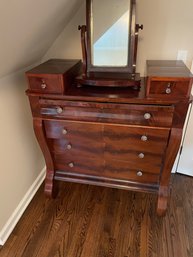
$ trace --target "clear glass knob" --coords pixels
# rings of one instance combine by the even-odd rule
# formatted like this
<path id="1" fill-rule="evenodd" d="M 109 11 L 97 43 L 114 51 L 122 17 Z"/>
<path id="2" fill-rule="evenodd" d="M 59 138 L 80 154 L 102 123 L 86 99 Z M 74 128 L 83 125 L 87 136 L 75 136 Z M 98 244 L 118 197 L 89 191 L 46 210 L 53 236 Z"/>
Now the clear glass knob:
<path id="1" fill-rule="evenodd" d="M 147 120 L 151 118 L 151 114 L 149 113 L 145 113 L 144 116 L 145 119 Z"/>
<path id="2" fill-rule="evenodd" d="M 141 141 L 147 141 L 148 140 L 147 136 L 143 135 L 142 137 L 141 135 Z"/>
<path id="3" fill-rule="evenodd" d="M 172 90 L 171 92 L 171 88 L 167 88 L 166 90 L 166 94 L 171 94 Z"/>
<path id="4" fill-rule="evenodd" d="M 142 171 L 138 171 L 137 174 L 137 176 L 141 177 L 143 175 Z"/>
<path id="5" fill-rule="evenodd" d="M 63 129 L 62 132 L 62 134 L 66 135 L 68 132 L 66 129 Z"/>
<path id="6" fill-rule="evenodd" d="M 70 144 L 69 145 L 68 143 L 67 148 L 69 151 L 72 147 L 72 145 Z"/>
<path id="7" fill-rule="evenodd" d="M 144 153 L 141 153 L 137 156 L 141 159 L 143 159 L 145 157 Z"/>
<path id="8" fill-rule="evenodd" d="M 72 162 L 67 165 L 71 168 L 75 167 L 74 166 L 74 163 Z"/>
<path id="9" fill-rule="evenodd" d="M 60 107 L 57 107 L 56 110 L 58 114 L 61 114 L 63 111 L 64 110 Z"/>
<path id="10" fill-rule="evenodd" d="M 44 89 L 48 86 L 44 83 L 42 83 L 41 86 L 42 89 Z"/>

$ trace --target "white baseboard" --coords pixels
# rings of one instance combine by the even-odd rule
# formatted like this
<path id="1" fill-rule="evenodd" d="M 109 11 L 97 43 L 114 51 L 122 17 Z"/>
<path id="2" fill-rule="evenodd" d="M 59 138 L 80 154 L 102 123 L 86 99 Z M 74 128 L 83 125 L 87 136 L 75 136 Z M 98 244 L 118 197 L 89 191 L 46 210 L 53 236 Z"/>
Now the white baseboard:
<path id="1" fill-rule="evenodd" d="M 29 189 L 23 198 L 6 223 L 3 228 L 0 232 L 0 245 L 3 246 L 10 235 L 24 212 L 34 196 L 37 191 L 45 178 L 46 167 L 45 166 L 39 175 Z"/>

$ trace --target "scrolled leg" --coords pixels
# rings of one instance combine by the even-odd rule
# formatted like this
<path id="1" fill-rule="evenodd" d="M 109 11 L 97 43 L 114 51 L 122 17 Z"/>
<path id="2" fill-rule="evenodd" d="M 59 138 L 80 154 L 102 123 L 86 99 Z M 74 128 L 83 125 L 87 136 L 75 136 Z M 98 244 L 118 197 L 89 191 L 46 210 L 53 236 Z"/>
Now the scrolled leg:
<path id="1" fill-rule="evenodd" d="M 169 196 L 169 187 L 164 186 L 160 186 L 158 195 L 157 208 L 157 215 L 160 216 L 165 216 L 167 209 L 168 202 Z"/>

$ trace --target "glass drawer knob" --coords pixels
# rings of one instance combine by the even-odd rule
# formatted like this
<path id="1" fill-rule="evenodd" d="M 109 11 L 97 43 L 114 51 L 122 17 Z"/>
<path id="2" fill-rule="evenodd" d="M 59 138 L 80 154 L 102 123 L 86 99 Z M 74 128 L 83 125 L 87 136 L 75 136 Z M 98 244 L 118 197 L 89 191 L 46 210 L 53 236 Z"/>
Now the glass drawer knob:
<path id="1" fill-rule="evenodd" d="M 142 171 L 138 171 L 137 174 L 137 176 L 141 177 L 143 175 Z"/>
<path id="2" fill-rule="evenodd" d="M 44 89 L 48 86 L 44 83 L 42 83 L 41 86 L 42 89 Z"/>
<path id="3" fill-rule="evenodd" d="M 147 136 L 143 135 L 142 137 L 141 135 L 141 141 L 147 141 L 148 140 Z"/>
<path id="4" fill-rule="evenodd" d="M 141 153 L 137 156 L 141 159 L 143 159 L 145 157 L 144 153 Z"/>
<path id="5" fill-rule="evenodd" d="M 170 88 L 167 88 L 166 90 L 166 94 L 171 94 L 171 92 L 172 92 Z"/>
<path id="6" fill-rule="evenodd" d="M 67 148 L 69 151 L 72 147 L 72 145 L 70 144 L 69 145 L 68 143 Z"/>
<path id="7" fill-rule="evenodd" d="M 60 107 L 56 107 L 58 108 L 56 110 L 58 114 L 61 114 L 63 111 L 64 110 Z"/>
<path id="8" fill-rule="evenodd" d="M 71 168 L 75 167 L 74 166 L 74 163 L 72 162 L 67 165 Z"/>
<path id="9" fill-rule="evenodd" d="M 62 132 L 62 134 L 66 135 L 68 132 L 66 129 L 63 129 Z"/>
<path id="10" fill-rule="evenodd" d="M 145 119 L 147 120 L 151 118 L 151 114 L 149 113 L 145 113 L 144 116 Z"/>

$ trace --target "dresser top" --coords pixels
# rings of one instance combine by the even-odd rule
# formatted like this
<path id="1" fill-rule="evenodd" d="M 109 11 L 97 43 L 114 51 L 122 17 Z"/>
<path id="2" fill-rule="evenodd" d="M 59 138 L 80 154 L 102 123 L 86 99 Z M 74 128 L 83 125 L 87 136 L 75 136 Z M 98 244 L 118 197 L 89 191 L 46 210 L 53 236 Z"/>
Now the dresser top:
<path id="1" fill-rule="evenodd" d="M 81 60 L 75 59 L 74 60 L 70 59 L 64 59 L 66 60 L 60 59 L 51 59 L 46 62 L 45 62 L 34 68 L 26 72 L 26 74 L 63 74 L 70 70 L 72 68 L 77 64 L 81 62 Z"/>
<path id="2" fill-rule="evenodd" d="M 193 76 L 190 71 L 186 66 L 183 61 L 178 61 L 170 60 L 164 61 L 166 60 L 148 60 L 147 63 L 147 76 L 152 77 L 175 77 L 179 78 L 180 77 L 184 78 L 188 78 Z"/>

